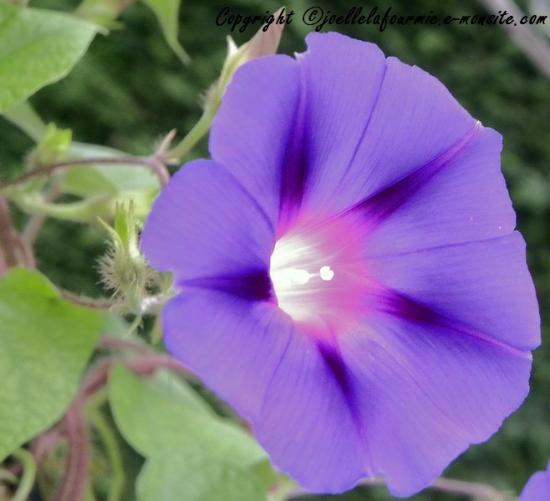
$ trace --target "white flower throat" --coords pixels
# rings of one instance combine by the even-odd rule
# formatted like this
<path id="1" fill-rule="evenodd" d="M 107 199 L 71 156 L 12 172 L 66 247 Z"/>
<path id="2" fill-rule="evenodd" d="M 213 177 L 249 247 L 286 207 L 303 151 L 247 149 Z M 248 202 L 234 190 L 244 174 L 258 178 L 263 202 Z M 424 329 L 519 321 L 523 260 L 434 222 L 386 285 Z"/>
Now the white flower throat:
<path id="1" fill-rule="evenodd" d="M 347 324 L 360 311 L 359 304 L 362 299 L 366 280 L 364 261 L 361 252 L 362 245 L 355 237 L 357 233 L 349 221 L 339 219 L 333 220 L 311 221 L 296 225 L 276 242 L 270 261 L 270 275 L 278 306 L 296 321 L 323 329 L 333 329 L 343 323 Z"/>

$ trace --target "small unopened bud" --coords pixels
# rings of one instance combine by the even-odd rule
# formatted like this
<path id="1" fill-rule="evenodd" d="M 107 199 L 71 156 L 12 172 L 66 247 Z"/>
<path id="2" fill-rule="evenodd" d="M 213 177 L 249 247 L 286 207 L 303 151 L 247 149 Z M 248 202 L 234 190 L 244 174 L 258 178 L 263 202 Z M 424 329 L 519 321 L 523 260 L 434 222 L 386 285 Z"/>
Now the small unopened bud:
<path id="1" fill-rule="evenodd" d="M 251 39 L 240 47 L 228 36 L 228 52 L 219 78 L 206 92 L 203 101 L 203 113 L 200 119 L 184 138 L 169 152 L 168 157 L 175 163 L 190 151 L 207 132 L 219 107 L 226 88 L 238 68 L 250 60 L 264 56 L 275 54 L 278 49 L 285 23 L 273 23 L 264 31 L 265 25 Z M 284 14 L 284 7 L 272 15 L 277 19 Z"/>
<path id="2" fill-rule="evenodd" d="M 285 24 L 274 23 L 268 29 L 260 28 L 256 33 L 249 41 L 238 47 L 230 36 L 227 37 L 227 45 L 228 43 L 227 55 L 219 78 L 207 95 L 205 104 L 205 108 L 213 105 L 217 108 L 225 89 L 230 82 L 234 74 L 239 67 L 249 61 L 263 56 L 272 55 L 276 53 L 278 49 L 284 28 Z M 284 14 L 285 8 L 283 7 L 276 11 L 273 15 L 275 19 Z"/>
<path id="3" fill-rule="evenodd" d="M 169 279 L 151 268 L 146 261 L 139 248 L 139 232 L 141 228 L 141 223 L 136 216 L 133 201 L 126 204 L 118 204 L 115 211 L 114 228 L 100 219 L 100 222 L 110 236 L 110 245 L 106 254 L 100 259 L 99 268 L 102 283 L 108 289 L 113 291 L 113 295 L 118 301 L 125 314 L 130 313 L 140 316 L 146 313 L 153 297 L 159 297 L 167 292 L 170 286 Z"/>
<path id="4" fill-rule="evenodd" d="M 268 26 L 268 29 L 263 28 L 258 31 L 249 42 L 245 43 L 239 50 L 243 51 L 245 54 L 246 61 L 260 57 L 274 54 L 277 52 L 282 36 L 283 31 L 286 24 L 277 22 Z M 273 14 L 274 19 L 278 20 L 285 17 L 285 8 L 283 6 Z"/>

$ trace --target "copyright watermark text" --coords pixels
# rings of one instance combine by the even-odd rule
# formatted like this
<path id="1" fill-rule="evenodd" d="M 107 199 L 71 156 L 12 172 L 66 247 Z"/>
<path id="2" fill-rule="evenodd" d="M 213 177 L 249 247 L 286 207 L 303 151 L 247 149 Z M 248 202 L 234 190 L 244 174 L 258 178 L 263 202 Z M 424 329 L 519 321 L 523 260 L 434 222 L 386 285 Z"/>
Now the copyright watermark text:
<path id="1" fill-rule="evenodd" d="M 493 14 L 456 15 L 446 14 L 439 14 L 432 11 L 422 14 L 405 14 L 398 12 L 391 6 L 381 10 L 378 6 L 369 7 L 355 6 L 341 12 L 336 12 L 316 6 L 311 6 L 301 12 L 283 9 L 275 15 L 267 11 L 263 14 L 253 15 L 245 15 L 229 7 L 224 7 L 219 11 L 215 21 L 217 26 L 229 26 L 231 32 L 245 32 L 249 27 L 260 26 L 266 32 L 272 24 L 291 24 L 295 22 L 301 22 L 317 31 L 335 26 L 350 25 L 367 25 L 375 26 L 382 32 L 391 26 L 427 25 L 444 26 L 453 24 L 479 26 L 506 25 L 544 25 L 548 23 L 548 16 L 532 14 L 517 18 L 505 10 L 501 10 Z"/>

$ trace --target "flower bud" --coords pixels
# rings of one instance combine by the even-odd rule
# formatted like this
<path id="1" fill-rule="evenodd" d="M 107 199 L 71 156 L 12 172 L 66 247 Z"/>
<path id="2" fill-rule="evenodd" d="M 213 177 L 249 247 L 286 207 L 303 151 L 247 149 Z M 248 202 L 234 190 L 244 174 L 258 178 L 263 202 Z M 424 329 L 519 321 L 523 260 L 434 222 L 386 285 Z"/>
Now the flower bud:
<path id="1" fill-rule="evenodd" d="M 120 306 L 125 313 L 130 313 L 140 316 L 146 313 L 153 301 L 153 294 L 160 291 L 160 297 L 169 290 L 170 284 L 166 276 L 151 269 L 139 249 L 139 233 L 142 224 L 136 216 L 134 204 L 131 200 L 128 204 L 122 203 L 117 205 L 115 210 L 114 229 L 99 218 L 101 224 L 110 235 L 110 246 L 107 252 L 100 260 L 99 267 L 102 282 L 106 288 L 114 291 L 114 297 L 120 301 Z"/>

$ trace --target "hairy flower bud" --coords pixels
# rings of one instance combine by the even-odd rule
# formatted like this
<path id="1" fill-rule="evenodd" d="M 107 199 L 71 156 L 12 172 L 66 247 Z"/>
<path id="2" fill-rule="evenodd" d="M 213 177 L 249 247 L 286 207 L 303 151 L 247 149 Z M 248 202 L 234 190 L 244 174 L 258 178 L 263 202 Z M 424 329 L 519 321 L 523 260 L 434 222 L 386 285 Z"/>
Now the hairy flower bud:
<path id="1" fill-rule="evenodd" d="M 170 288 L 170 280 L 166 275 L 156 272 L 150 268 L 139 249 L 139 232 L 141 228 L 141 223 L 136 216 L 134 204 L 131 200 L 128 204 L 118 204 L 115 210 L 114 228 L 100 219 L 100 222 L 110 236 L 110 245 L 108 251 L 100 260 L 99 267 L 102 282 L 106 288 L 114 291 L 114 297 L 120 300 L 120 305 L 125 312 L 140 315 L 145 314 L 153 304 L 159 303 L 159 299 Z M 156 296 L 151 296 L 156 293 L 161 293 Z"/>

